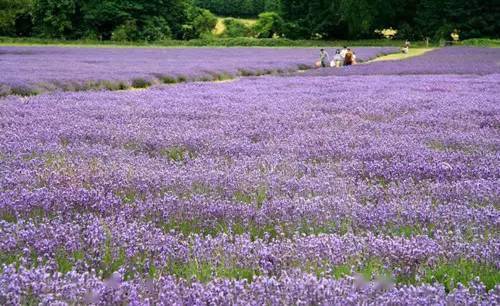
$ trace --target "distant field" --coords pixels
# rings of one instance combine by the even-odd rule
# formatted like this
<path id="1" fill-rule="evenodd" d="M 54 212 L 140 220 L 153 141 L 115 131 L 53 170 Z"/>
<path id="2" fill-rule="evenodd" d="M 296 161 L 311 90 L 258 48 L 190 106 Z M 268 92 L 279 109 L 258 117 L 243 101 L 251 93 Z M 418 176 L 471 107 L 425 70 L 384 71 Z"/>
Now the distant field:
<path id="1" fill-rule="evenodd" d="M 0 56 L 2 72 L 0 76 L 0 94 L 15 93 L 25 95 L 60 89 L 65 90 L 106 89 L 122 89 L 132 87 L 147 87 L 153 84 L 218 80 L 241 76 L 290 73 L 300 69 L 312 68 L 319 55 L 319 50 L 315 48 L 128 48 L 108 48 L 34 47 L 0 47 Z M 370 48 L 357 48 L 359 60 L 369 60 L 381 54 L 387 54 L 398 50 L 394 48 L 386 48 L 372 47 Z"/>

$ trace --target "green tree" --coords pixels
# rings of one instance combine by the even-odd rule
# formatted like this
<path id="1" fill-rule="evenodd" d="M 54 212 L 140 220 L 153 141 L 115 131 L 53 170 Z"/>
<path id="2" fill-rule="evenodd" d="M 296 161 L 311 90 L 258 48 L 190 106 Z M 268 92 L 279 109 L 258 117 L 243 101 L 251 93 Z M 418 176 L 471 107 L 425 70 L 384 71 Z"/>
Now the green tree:
<path id="1" fill-rule="evenodd" d="M 376 8 L 372 6 L 368 0 L 342 0 L 340 6 L 341 16 L 341 20 L 345 22 L 347 26 L 349 37 L 354 38 L 359 38 L 371 36 L 373 31 L 374 17 L 374 12 L 377 12 Z"/>
<path id="2" fill-rule="evenodd" d="M 499 37 L 500 33 L 500 6 L 497 0 L 471 0 L 467 1 L 461 0 L 444 0 L 442 8 L 443 13 L 441 23 L 437 22 L 441 29 L 436 35 L 447 38 L 453 29 L 458 29 L 460 32 L 460 37 L 464 39 L 476 37 Z"/>
<path id="3" fill-rule="evenodd" d="M 188 20 L 190 21 L 182 25 L 182 38 L 187 40 L 192 39 L 198 38 L 205 34 L 209 34 L 217 24 L 217 18 L 209 11 L 205 9 L 201 9 L 196 7 L 191 7 L 188 11 Z"/>
<path id="4" fill-rule="evenodd" d="M 209 33 L 213 30 L 217 23 L 217 18 L 209 11 L 205 9 L 197 9 L 197 13 L 192 22 L 193 27 L 197 36 L 199 36 L 203 34 Z"/>
<path id="5" fill-rule="evenodd" d="M 216 14 L 221 16 L 242 17 L 255 17 L 259 14 L 266 11 L 279 11 L 280 5 L 280 0 L 195 0 L 195 5 L 207 9 Z"/>
<path id="6" fill-rule="evenodd" d="M 34 22 L 37 33 L 43 36 L 54 38 L 64 38 L 72 36 L 73 24 L 72 20 L 73 20 L 75 13 L 75 2 L 72 0 L 36 0 L 34 8 Z"/>
<path id="7" fill-rule="evenodd" d="M 32 0 L 0 0 L 0 35 L 5 36 L 11 36 L 18 35 L 23 36 L 31 34 L 32 22 L 32 13 L 33 5 Z"/>
<path id="8" fill-rule="evenodd" d="M 442 27 L 445 23 L 444 17 L 445 9 L 444 11 L 445 0 L 421 0 L 418 6 L 417 13 L 415 19 L 415 27 L 419 34 L 422 38 L 427 37 L 435 37 L 439 29 L 442 29 Z"/>
<path id="9" fill-rule="evenodd" d="M 171 31 L 169 26 L 165 19 L 161 17 L 153 16 L 145 21 L 143 27 L 142 31 L 141 36 L 144 40 L 150 41 L 161 40 L 171 38 Z"/>
<path id="10" fill-rule="evenodd" d="M 187 11 L 189 7 L 189 3 L 185 0 L 82 0 L 82 13 L 86 29 L 93 29 L 104 39 L 110 38 L 112 33 L 117 27 L 122 25 L 128 20 L 136 20 L 138 32 L 143 32 L 145 27 L 149 29 L 146 32 L 150 33 L 152 24 L 165 28 L 164 21 L 175 37 L 180 38 L 182 35 L 181 26 L 187 22 Z M 154 19 L 156 17 L 161 19 Z"/>
<path id="11" fill-rule="evenodd" d="M 111 35 L 111 40 L 116 41 L 132 41 L 137 40 L 137 32 L 138 34 L 137 26 L 135 20 L 127 20 L 127 21 L 115 28 Z"/>
<path id="12" fill-rule="evenodd" d="M 118 31 L 118 36 L 121 40 L 126 32 L 132 28 L 131 24 L 134 19 L 130 11 L 127 11 L 125 7 L 122 6 L 120 2 L 113 0 L 84 0 L 81 5 L 81 9 L 83 21 L 83 31 L 94 33 L 98 38 L 107 39 L 111 38 L 113 31 Z"/>
<path id="13" fill-rule="evenodd" d="M 223 36 L 228 37 L 247 37 L 251 36 L 251 28 L 246 25 L 242 22 L 236 19 L 232 18 L 225 18 L 224 21 L 225 30 L 224 31 Z"/>
<path id="14" fill-rule="evenodd" d="M 259 18 L 253 27 L 253 31 L 255 32 L 257 37 L 262 38 L 270 38 L 275 35 L 281 35 L 284 31 L 284 21 L 278 13 L 272 12 L 265 12 L 260 14 L 259 13 Z"/>
<path id="15" fill-rule="evenodd" d="M 258 9 L 258 11 L 256 6 L 256 12 L 258 13 L 266 11 L 269 12 L 279 12 L 280 10 L 281 4 L 280 0 L 264 0 L 264 5 L 263 9 Z"/>

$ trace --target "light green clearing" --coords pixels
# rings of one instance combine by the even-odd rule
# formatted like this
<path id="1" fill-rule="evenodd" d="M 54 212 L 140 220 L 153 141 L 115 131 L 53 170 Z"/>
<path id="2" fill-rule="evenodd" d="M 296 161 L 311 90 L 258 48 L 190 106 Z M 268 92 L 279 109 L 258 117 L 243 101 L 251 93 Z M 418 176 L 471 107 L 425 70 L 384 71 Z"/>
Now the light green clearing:
<path id="1" fill-rule="evenodd" d="M 217 19 L 217 23 L 212 33 L 216 35 L 220 35 L 223 34 L 226 28 L 225 27 L 224 20 L 228 18 L 222 17 L 218 17 Z M 255 24 L 257 20 L 255 19 L 251 19 L 233 18 L 236 20 L 244 24 L 249 27 L 251 27 Z"/>
<path id="2" fill-rule="evenodd" d="M 410 48 L 408 54 L 405 54 L 401 52 L 382 56 L 376 58 L 370 61 L 368 61 L 368 63 L 373 62 L 383 61 L 396 60 L 402 60 L 414 57 L 423 55 L 428 52 L 434 50 L 434 48 Z"/>

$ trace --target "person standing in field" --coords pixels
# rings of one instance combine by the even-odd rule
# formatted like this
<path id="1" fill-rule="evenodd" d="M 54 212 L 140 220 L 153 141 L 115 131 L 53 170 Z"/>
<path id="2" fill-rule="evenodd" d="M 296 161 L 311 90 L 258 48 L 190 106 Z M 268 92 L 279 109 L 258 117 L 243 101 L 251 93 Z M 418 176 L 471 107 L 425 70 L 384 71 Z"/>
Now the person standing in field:
<path id="1" fill-rule="evenodd" d="M 321 67 L 328 67 L 329 65 L 329 54 L 323 49 L 321 49 L 320 52 L 320 59 Z"/>
<path id="2" fill-rule="evenodd" d="M 348 50 L 347 46 L 344 46 L 342 50 L 340 51 L 341 59 L 342 59 L 341 66 L 343 66 L 345 59 L 346 53 L 347 55 Z"/>
<path id="3" fill-rule="evenodd" d="M 356 54 L 353 50 L 352 53 L 352 65 L 353 65 L 357 64 L 356 55 Z"/>
<path id="4" fill-rule="evenodd" d="M 407 40 L 406 40 L 404 45 L 401 50 L 403 52 L 401 53 L 408 54 L 409 52 L 410 42 Z"/>
<path id="5" fill-rule="evenodd" d="M 353 64 L 353 54 L 351 50 L 351 49 L 348 48 L 344 58 L 344 66 L 349 66 Z"/>
<path id="6" fill-rule="evenodd" d="M 340 53 L 340 49 L 337 49 L 332 62 L 331 65 L 333 67 L 339 68 L 341 67 L 343 63 L 343 59 Z"/>

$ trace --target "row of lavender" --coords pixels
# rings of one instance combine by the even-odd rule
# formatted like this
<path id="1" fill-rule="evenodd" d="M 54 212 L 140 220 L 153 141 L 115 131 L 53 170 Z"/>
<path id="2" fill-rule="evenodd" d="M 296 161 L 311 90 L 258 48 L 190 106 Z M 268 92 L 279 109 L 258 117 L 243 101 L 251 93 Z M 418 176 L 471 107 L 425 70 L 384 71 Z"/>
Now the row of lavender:
<path id="1" fill-rule="evenodd" d="M 365 76 L 325 77 L 296 76 L 292 78 L 263 77 L 224 84 L 193 83 L 135 92 L 57 93 L 28 98 L 12 96 L 0 100 L 0 219 L 0 262 L 4 264 L 0 278 L 0 303 L 39 303 L 222 304 L 345 304 L 493 304 L 499 301 L 498 276 L 500 248 L 499 180 L 500 74 L 484 66 L 478 75 Z M 497 53 L 478 49 L 490 63 L 498 61 Z M 450 61 L 455 48 L 437 53 L 441 61 Z M 433 62 L 420 63 L 432 72 Z M 359 68 L 351 67 L 342 70 L 324 69 L 322 73 Z M 366 283 L 361 279 L 373 276 L 374 282 Z"/>
<path id="2" fill-rule="evenodd" d="M 484 286 L 476 280 L 469 283 L 468 289 L 461 285 L 451 293 L 447 293 L 444 287 L 439 285 L 424 285 L 419 287 L 407 286 L 396 288 L 381 281 L 367 283 L 355 277 L 338 280 L 330 278 L 318 278 L 312 275 L 296 272 L 288 273 L 278 278 L 270 277 L 256 277 L 250 285 L 247 280 L 234 280 L 218 279 L 205 284 L 197 282 L 189 282 L 164 275 L 157 279 L 148 281 L 140 280 L 123 281 L 121 274 L 117 272 L 105 282 L 91 274 L 68 273 L 64 278 L 53 273 L 50 269 L 42 269 L 26 270 L 22 268 L 18 271 L 8 267 L 0 281 L 0 294 L 4 293 L 14 298 L 9 300 L 12 304 L 37 303 L 45 305 L 65 304 L 122 305 L 126 300 L 129 305 L 299 305 L 496 305 L 499 301 L 498 292 L 488 292 Z M 26 300 L 16 299 L 16 293 L 28 287 L 37 299 Z M 1 291 L 8 286 L 9 291 Z M 64 296 L 64 302 L 60 301 Z"/>
<path id="3" fill-rule="evenodd" d="M 11 94 L 27 95 L 41 92 L 57 90 L 74 91 L 90 89 L 123 89 L 133 87 L 145 87 L 153 84 L 192 81 L 222 80 L 240 75 L 256 75 L 291 72 L 312 67 L 320 52 L 316 49 L 308 48 L 279 49 L 273 48 L 96 48 L 42 47 L 0 47 L 0 65 L 2 72 L 0 76 L 0 96 Z M 356 51 L 361 61 L 370 59 L 382 54 L 395 52 L 396 48 L 360 48 Z"/>
<path id="4" fill-rule="evenodd" d="M 189 277 L 193 276 L 210 279 L 215 275 L 221 277 L 233 272 L 239 277 L 252 279 L 253 275 L 279 276 L 287 271 L 298 269 L 323 276 L 341 276 L 370 268 L 372 273 L 387 273 L 387 276 L 401 282 L 421 280 L 431 281 L 437 269 L 448 263 L 459 266 L 464 264 L 480 269 L 473 273 L 494 272 L 498 267 L 499 242 L 493 238 L 466 242 L 459 234 L 436 233 L 432 238 L 422 235 L 407 238 L 394 236 L 368 234 L 364 235 L 344 234 L 297 235 L 287 238 L 265 236 L 261 238 L 253 238 L 248 234 L 239 235 L 221 234 L 213 237 L 195 234 L 187 236 L 173 232 L 167 233 L 153 224 L 142 220 L 129 220 L 123 215 L 105 218 L 83 214 L 68 220 L 58 217 L 40 222 L 24 221 L 14 224 L 2 221 L 3 228 L 1 249 L 3 254 L 11 254 L 17 265 L 34 268 L 41 264 L 64 271 L 68 268 L 80 273 L 96 270 L 100 276 L 107 276 L 115 270 L 125 271 L 128 278 L 146 273 L 152 276 L 167 274 Z M 490 289 L 494 286 L 493 279 L 482 276 Z M 206 275 L 204 269 L 211 273 Z"/>

